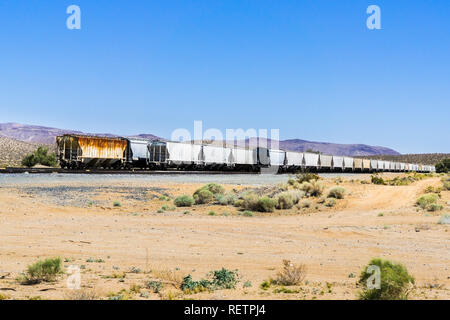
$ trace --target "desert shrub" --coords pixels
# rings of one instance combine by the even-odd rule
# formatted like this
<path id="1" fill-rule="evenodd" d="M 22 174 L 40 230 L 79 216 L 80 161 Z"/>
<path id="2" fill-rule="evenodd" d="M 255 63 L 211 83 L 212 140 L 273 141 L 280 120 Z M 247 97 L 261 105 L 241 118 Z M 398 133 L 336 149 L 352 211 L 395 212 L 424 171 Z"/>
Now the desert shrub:
<path id="1" fill-rule="evenodd" d="M 438 195 L 434 193 L 430 193 L 422 196 L 418 199 L 417 198 L 416 204 L 422 208 L 422 209 L 426 209 L 429 205 L 437 203 L 437 201 L 439 197 Z"/>
<path id="2" fill-rule="evenodd" d="M 99 298 L 97 294 L 94 290 L 89 290 L 82 289 L 78 290 L 70 290 L 67 294 L 66 292 L 65 299 L 68 300 L 78 300 L 83 301 L 94 300 L 98 300 Z"/>
<path id="3" fill-rule="evenodd" d="M 450 224 L 450 214 L 445 214 L 441 216 L 438 222 L 438 224 Z"/>
<path id="4" fill-rule="evenodd" d="M 408 273 L 407 269 L 403 265 L 394 263 L 388 260 L 372 259 L 368 265 L 362 270 L 358 284 L 362 286 L 362 290 L 359 294 L 359 298 L 362 300 L 400 300 L 407 299 L 409 293 L 414 282 L 414 278 Z M 380 289 L 375 288 L 371 289 L 367 287 L 367 282 L 372 275 L 372 273 L 367 273 L 368 269 L 370 265 L 378 266 L 380 269 L 381 284 Z"/>
<path id="5" fill-rule="evenodd" d="M 298 285 L 302 283 L 306 275 L 306 267 L 304 264 L 296 265 L 292 264 L 290 260 L 283 260 L 283 268 L 277 275 L 275 282 L 277 284 L 287 286 Z"/>
<path id="6" fill-rule="evenodd" d="M 431 204 L 426 207 L 427 211 L 430 211 L 431 212 L 443 210 L 443 206 L 439 204 L 435 203 L 433 203 Z"/>
<path id="7" fill-rule="evenodd" d="M 306 173 L 297 174 L 296 177 L 298 183 L 309 182 L 317 180 L 321 179 L 320 178 L 317 174 L 305 172 Z"/>
<path id="8" fill-rule="evenodd" d="M 21 164 L 29 168 L 33 167 L 38 164 L 38 160 L 36 156 L 34 154 L 31 154 L 27 155 L 23 158 Z"/>
<path id="9" fill-rule="evenodd" d="M 277 203 L 275 199 L 270 198 L 266 196 L 262 196 L 264 197 L 259 198 L 257 204 L 257 211 L 264 212 L 273 212 L 275 208 Z"/>
<path id="10" fill-rule="evenodd" d="M 238 203 L 240 203 L 240 207 L 245 210 L 257 211 L 262 212 L 273 212 L 277 204 L 277 200 L 267 197 L 268 196 L 258 197 L 256 194 L 252 193 L 248 193 L 243 196 L 243 197 L 242 201 Z"/>
<path id="11" fill-rule="evenodd" d="M 233 271 L 223 268 L 220 270 L 212 271 L 207 274 L 207 279 L 202 279 L 198 281 L 194 281 L 191 275 L 186 276 L 181 284 L 181 289 L 186 293 L 195 293 L 202 292 L 208 290 L 210 291 L 224 289 L 234 289 L 238 282 L 239 278 L 237 270 Z"/>
<path id="12" fill-rule="evenodd" d="M 448 191 L 449 189 L 450 191 L 450 181 L 444 181 L 443 184 L 443 189 Z"/>
<path id="13" fill-rule="evenodd" d="M 309 200 L 304 200 L 299 202 L 299 207 L 302 208 L 310 208 L 312 204 L 313 203 Z"/>
<path id="14" fill-rule="evenodd" d="M 253 217 L 253 212 L 251 211 L 246 210 L 242 212 L 242 215 L 246 217 Z"/>
<path id="15" fill-rule="evenodd" d="M 446 159 L 444 159 L 440 162 L 435 165 L 436 171 L 438 173 L 445 173 L 450 172 L 450 158 Z"/>
<path id="16" fill-rule="evenodd" d="M 30 154 L 24 157 L 22 161 L 22 165 L 29 167 L 32 167 L 38 164 L 49 166 L 53 167 L 57 165 L 57 158 L 55 153 L 48 153 L 48 148 L 41 146 L 32 154 Z"/>
<path id="17" fill-rule="evenodd" d="M 345 189 L 342 187 L 335 187 L 331 189 L 330 190 L 328 194 L 329 199 L 330 198 L 343 199 L 345 194 Z"/>
<path id="18" fill-rule="evenodd" d="M 292 197 L 290 193 L 288 192 L 281 192 L 277 197 L 277 208 L 280 209 L 290 209 L 294 206 L 294 202 Z"/>
<path id="19" fill-rule="evenodd" d="M 386 183 L 383 178 L 377 175 L 372 175 L 371 178 L 371 182 L 372 184 L 381 185 L 386 185 Z"/>
<path id="20" fill-rule="evenodd" d="M 40 260 L 33 264 L 28 266 L 23 276 L 19 279 L 21 283 L 26 284 L 36 284 L 42 282 L 48 282 L 55 281 L 58 275 L 63 274 L 62 264 L 62 260 L 59 256 L 58 258 L 53 258 L 42 260 Z"/>
<path id="21" fill-rule="evenodd" d="M 234 205 L 235 202 L 237 198 L 233 193 L 228 193 L 223 195 L 221 194 L 217 195 L 216 198 L 217 202 L 222 205 Z"/>
<path id="22" fill-rule="evenodd" d="M 210 183 L 206 185 L 201 188 L 209 191 L 213 194 L 215 195 L 220 194 L 224 194 L 225 192 L 225 191 L 224 187 L 218 184 L 214 183 Z"/>
<path id="23" fill-rule="evenodd" d="M 196 204 L 206 204 L 212 201 L 214 196 L 214 194 L 210 191 L 206 189 L 201 188 L 194 193 L 193 197 L 195 201 Z"/>
<path id="24" fill-rule="evenodd" d="M 330 207 L 334 207 L 336 204 L 337 203 L 335 198 L 328 198 L 325 203 L 325 206 Z"/>
<path id="25" fill-rule="evenodd" d="M 118 201 L 114 201 L 113 204 L 114 207 L 121 207 L 121 203 Z"/>
<path id="26" fill-rule="evenodd" d="M 300 189 L 306 193 L 306 195 L 313 197 L 318 197 L 322 195 L 324 188 L 324 186 L 319 182 L 315 180 L 314 180 L 310 182 L 303 182 L 301 186 L 300 185 Z"/>
<path id="27" fill-rule="evenodd" d="M 174 201 L 174 205 L 177 207 L 191 207 L 195 202 L 194 198 L 191 197 L 187 195 L 177 197 Z"/>
<path id="28" fill-rule="evenodd" d="M 162 282 L 153 280 L 149 280 L 145 285 L 146 288 L 151 290 L 155 293 L 159 293 L 162 290 L 163 286 Z"/>
<path id="29" fill-rule="evenodd" d="M 425 188 L 424 193 L 440 193 L 442 190 L 442 188 L 438 188 L 431 186 L 429 186 Z"/>

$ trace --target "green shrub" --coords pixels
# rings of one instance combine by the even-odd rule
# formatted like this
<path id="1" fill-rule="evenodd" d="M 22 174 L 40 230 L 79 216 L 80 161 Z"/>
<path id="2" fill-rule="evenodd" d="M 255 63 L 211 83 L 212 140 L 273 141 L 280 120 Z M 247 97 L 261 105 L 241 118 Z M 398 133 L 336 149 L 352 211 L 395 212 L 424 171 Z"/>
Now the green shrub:
<path id="1" fill-rule="evenodd" d="M 113 204 L 114 207 L 121 207 L 121 203 L 118 201 L 114 201 Z"/>
<path id="2" fill-rule="evenodd" d="M 214 194 L 210 191 L 206 189 L 200 189 L 196 191 L 193 196 L 194 199 L 196 204 L 206 204 L 212 201 L 214 197 Z"/>
<path id="3" fill-rule="evenodd" d="M 217 202 L 221 205 L 234 205 L 234 204 L 236 200 L 236 195 L 233 194 L 233 193 L 230 193 L 226 194 L 220 194 L 216 196 L 216 198 Z"/>
<path id="4" fill-rule="evenodd" d="M 209 211 L 208 215 L 210 216 L 214 216 L 217 214 L 213 211 Z"/>
<path id="5" fill-rule="evenodd" d="M 177 197 L 174 201 L 174 205 L 177 207 L 191 207 L 195 202 L 194 198 L 191 197 L 187 195 Z"/>
<path id="6" fill-rule="evenodd" d="M 322 195 L 324 188 L 324 186 L 319 182 L 315 180 L 314 180 L 310 182 L 303 182 L 301 186 L 300 185 L 300 189 L 306 193 L 306 195 L 313 197 L 318 197 Z"/>
<path id="7" fill-rule="evenodd" d="M 430 193 L 422 196 L 416 201 L 416 204 L 422 208 L 422 209 L 426 209 L 429 205 L 437 203 L 437 201 L 439 197 L 438 195 L 434 193 Z"/>
<path id="8" fill-rule="evenodd" d="M 33 154 L 29 154 L 23 158 L 21 164 L 29 168 L 33 167 L 38 164 L 38 160 L 36 156 Z"/>
<path id="9" fill-rule="evenodd" d="M 32 167 L 38 164 L 42 164 L 41 165 L 53 167 L 57 165 L 57 158 L 55 153 L 48 153 L 48 148 L 46 147 L 41 146 L 32 154 L 30 154 L 24 157 L 22 161 L 22 165 L 29 167 Z"/>
<path id="10" fill-rule="evenodd" d="M 329 191 L 328 196 L 330 198 L 343 199 L 345 194 L 345 189 L 342 187 L 334 187 Z"/>
<path id="11" fill-rule="evenodd" d="M 155 293 L 159 293 L 162 289 L 163 288 L 163 284 L 159 281 L 157 281 L 151 280 L 147 282 L 145 286 L 146 286 L 146 288 L 151 290 Z"/>
<path id="12" fill-rule="evenodd" d="M 245 210 L 247 211 L 243 211 L 242 214 L 243 216 L 248 217 L 253 217 L 253 212 L 251 211 Z"/>
<path id="13" fill-rule="evenodd" d="M 47 282 L 55 281 L 58 275 L 64 273 L 62 267 L 62 260 L 59 256 L 58 258 L 53 258 L 42 260 L 40 260 L 33 264 L 28 266 L 26 271 L 23 276 L 20 280 L 21 283 L 26 284 L 36 284 L 44 281 Z"/>
<path id="14" fill-rule="evenodd" d="M 426 207 L 427 211 L 433 212 L 435 211 L 439 211 L 443 210 L 443 206 L 439 204 L 435 203 L 433 203 L 431 204 Z"/>
<path id="15" fill-rule="evenodd" d="M 371 178 L 371 182 L 372 184 L 381 185 L 386 185 L 386 183 L 383 178 L 378 176 L 379 175 L 372 175 Z"/>
<path id="16" fill-rule="evenodd" d="M 256 210 L 260 212 L 273 212 L 277 203 L 277 201 L 273 199 L 266 196 L 265 196 L 258 199 L 257 206 Z"/>
<path id="17" fill-rule="evenodd" d="M 282 210 L 285 209 L 290 209 L 294 206 L 294 202 L 292 196 L 289 192 L 281 192 L 277 197 L 277 208 Z"/>
<path id="18" fill-rule="evenodd" d="M 444 190 L 448 190 L 446 191 L 450 190 L 450 181 L 445 181 L 444 180 L 443 185 Z"/>
<path id="19" fill-rule="evenodd" d="M 205 189 L 209 191 L 213 194 L 215 195 L 220 194 L 224 194 L 225 192 L 225 191 L 224 187 L 218 184 L 214 183 L 210 183 L 202 187 L 202 189 Z"/>
<path id="20" fill-rule="evenodd" d="M 207 274 L 207 279 L 202 279 L 198 281 L 194 281 L 191 275 L 186 276 L 183 280 L 181 287 L 182 290 L 187 293 L 194 293 L 201 292 L 207 290 L 211 291 L 215 290 L 230 289 L 234 289 L 238 282 L 239 278 L 237 270 L 233 271 L 223 268 L 220 270 L 212 271 Z"/>
<path id="21" fill-rule="evenodd" d="M 334 207 L 336 204 L 336 199 L 334 198 L 328 198 L 325 203 L 325 206 L 330 207 Z"/>
<path id="22" fill-rule="evenodd" d="M 438 173 L 445 173 L 450 172 L 450 158 L 446 159 L 444 159 L 440 162 L 435 165 L 436 171 Z"/>
<path id="23" fill-rule="evenodd" d="M 302 174 L 297 174 L 296 178 L 298 183 L 300 183 L 300 184 L 304 182 L 310 182 L 314 180 L 319 180 L 320 178 L 317 174 L 311 173 L 300 173 Z"/>
<path id="24" fill-rule="evenodd" d="M 408 272 L 406 268 L 400 264 L 396 264 L 387 260 L 374 259 L 370 261 L 369 265 L 364 268 L 360 276 L 358 284 L 362 286 L 362 290 L 359 294 L 359 298 L 363 300 L 400 300 L 407 299 L 412 286 L 415 280 Z M 373 274 L 367 272 L 370 265 L 378 266 L 380 269 L 380 276 L 381 278 L 380 289 L 375 288 L 371 289 L 367 287 L 367 282 L 372 275 Z"/>

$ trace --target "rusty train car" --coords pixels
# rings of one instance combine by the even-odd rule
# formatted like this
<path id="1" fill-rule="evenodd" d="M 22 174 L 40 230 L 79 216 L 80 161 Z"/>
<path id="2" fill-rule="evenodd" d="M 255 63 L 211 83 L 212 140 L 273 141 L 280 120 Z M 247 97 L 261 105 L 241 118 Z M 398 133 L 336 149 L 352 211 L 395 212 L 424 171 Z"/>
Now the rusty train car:
<path id="1" fill-rule="evenodd" d="M 426 172 L 435 172 L 434 166 L 356 158 L 305 152 L 274 150 L 259 146 L 252 149 L 233 146 L 214 146 L 206 144 L 200 144 L 163 141 L 155 141 L 131 138 L 90 136 L 68 134 L 57 137 L 57 144 L 58 156 L 61 167 L 74 170 L 92 168 L 115 169 L 129 169 L 133 168 L 150 169 L 160 169 L 173 168 L 191 170 L 228 170 L 257 171 L 262 168 L 275 167 L 280 172 L 294 172 L 299 170 L 347 172 L 378 172 L 382 171 L 403 172 L 413 171 Z"/>

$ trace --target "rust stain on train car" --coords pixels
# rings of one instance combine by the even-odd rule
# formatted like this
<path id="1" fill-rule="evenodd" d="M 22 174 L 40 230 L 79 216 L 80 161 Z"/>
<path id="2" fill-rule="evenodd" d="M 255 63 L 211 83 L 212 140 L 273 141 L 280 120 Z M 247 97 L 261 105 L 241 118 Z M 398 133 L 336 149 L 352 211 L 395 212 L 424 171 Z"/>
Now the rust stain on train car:
<path id="1" fill-rule="evenodd" d="M 355 158 L 354 161 L 354 168 L 357 169 L 362 169 L 363 162 L 362 159 Z"/>
<path id="2" fill-rule="evenodd" d="M 363 165 L 363 169 L 367 169 L 370 170 L 371 168 L 371 164 L 370 160 L 365 159 L 364 158 L 362 163 Z"/>
<path id="3" fill-rule="evenodd" d="M 123 159 L 127 144 L 126 140 L 115 138 L 88 137 L 87 137 L 78 137 L 78 142 L 82 151 L 82 157 L 85 158 L 110 159 Z"/>

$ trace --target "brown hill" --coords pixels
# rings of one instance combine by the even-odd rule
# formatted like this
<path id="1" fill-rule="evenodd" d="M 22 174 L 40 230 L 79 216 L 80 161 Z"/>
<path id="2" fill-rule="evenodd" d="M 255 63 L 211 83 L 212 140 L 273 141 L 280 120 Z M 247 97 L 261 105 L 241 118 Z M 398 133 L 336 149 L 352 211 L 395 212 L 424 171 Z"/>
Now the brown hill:
<path id="1" fill-rule="evenodd" d="M 28 143 L 10 138 L 6 137 L 0 136 L 0 167 L 15 166 L 19 166 L 23 157 L 28 154 L 33 152 L 37 149 L 38 145 L 36 144 Z"/>

